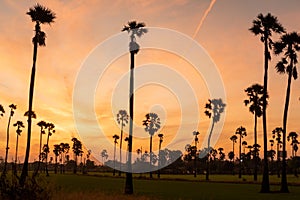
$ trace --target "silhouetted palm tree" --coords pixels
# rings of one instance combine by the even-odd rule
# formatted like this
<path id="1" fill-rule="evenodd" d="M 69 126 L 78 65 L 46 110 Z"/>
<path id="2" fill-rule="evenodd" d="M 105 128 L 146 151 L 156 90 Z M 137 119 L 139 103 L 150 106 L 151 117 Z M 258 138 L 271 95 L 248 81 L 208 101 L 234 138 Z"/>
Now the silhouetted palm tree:
<path id="1" fill-rule="evenodd" d="M 41 159 L 42 142 L 42 135 L 45 134 L 45 131 L 47 124 L 45 121 L 41 121 L 36 124 L 40 127 L 40 138 L 39 153 L 39 161 L 38 166 L 36 172 L 36 174 L 39 170 Z"/>
<path id="2" fill-rule="evenodd" d="M 69 152 L 70 146 L 68 143 L 60 143 L 60 148 L 61 152 L 60 157 L 61 167 L 60 172 L 61 174 L 65 172 L 65 170 L 64 166 L 66 154 Z"/>
<path id="3" fill-rule="evenodd" d="M 113 176 L 115 176 L 115 170 L 116 156 L 116 146 L 118 142 L 117 141 L 119 138 L 119 136 L 115 134 L 114 136 L 113 134 L 114 144 L 114 165 Z"/>
<path id="4" fill-rule="evenodd" d="M 4 108 L 0 103 L 0 116 L 2 117 L 3 116 L 5 112 Z"/>
<path id="5" fill-rule="evenodd" d="M 272 132 L 272 138 L 276 140 L 277 146 L 276 144 L 277 149 L 276 147 L 277 161 L 277 175 L 279 179 L 280 176 L 280 167 L 279 163 L 280 161 L 280 157 L 279 153 L 280 149 L 282 146 L 281 134 L 283 130 L 282 129 L 281 127 L 276 127 Z"/>
<path id="6" fill-rule="evenodd" d="M 249 106 L 249 111 L 254 114 L 254 144 L 257 144 L 257 118 L 262 116 L 263 111 L 263 107 L 264 97 L 263 98 L 264 92 L 264 87 L 259 84 L 254 84 L 251 86 L 244 90 L 249 98 L 249 99 L 244 100 L 245 105 L 248 106 Z M 254 156 L 254 181 L 257 181 L 257 170 L 258 161 L 257 157 Z M 268 99 L 268 95 L 267 93 L 267 97 Z"/>
<path id="7" fill-rule="evenodd" d="M 101 152 L 102 161 L 102 165 L 104 165 L 105 160 L 108 158 L 108 154 L 106 149 L 103 149 Z"/>
<path id="8" fill-rule="evenodd" d="M 152 178 L 152 138 L 155 133 L 160 129 L 160 119 L 156 113 L 149 113 L 145 115 L 146 118 L 147 119 L 143 120 L 143 126 L 145 126 L 145 131 L 149 133 L 150 137 L 150 164 L 150 178 Z"/>
<path id="9" fill-rule="evenodd" d="M 30 8 L 28 12 L 25 14 L 28 14 L 31 18 L 34 23 L 35 21 L 35 35 L 32 40 L 34 46 L 33 53 L 33 63 L 32 67 L 30 83 L 29 96 L 29 106 L 28 110 L 30 114 L 33 110 L 32 108 L 33 106 L 33 101 L 34 85 L 36 68 L 37 52 L 38 46 L 45 46 L 45 43 L 46 35 L 41 29 L 40 25 L 45 23 L 49 24 L 53 23 L 55 18 L 55 14 L 49 9 L 37 3 L 34 7 Z M 25 157 L 22 172 L 20 179 L 20 184 L 23 185 L 28 174 L 28 163 L 30 151 L 31 132 L 32 116 L 28 114 L 28 122 L 27 143 Z"/>
<path id="10" fill-rule="evenodd" d="M 159 153 L 158 157 L 159 159 L 158 163 L 158 167 L 159 169 L 161 165 L 161 151 L 160 153 L 161 149 L 161 145 L 163 141 L 163 136 L 164 136 L 161 132 L 159 135 L 158 133 L 159 141 Z M 158 178 L 160 178 L 160 169 L 158 171 Z"/>
<path id="11" fill-rule="evenodd" d="M 200 133 L 197 131 L 193 131 L 195 146 L 197 152 L 197 145 L 199 141 L 198 142 L 198 137 L 197 137 Z M 197 155 L 195 155 L 194 160 L 194 177 L 198 176 L 197 175 Z"/>
<path id="12" fill-rule="evenodd" d="M 259 14 L 256 19 L 252 21 L 252 26 L 249 30 L 255 35 L 260 35 L 260 40 L 264 45 L 264 82 L 263 87 L 264 85 L 263 106 L 263 124 L 264 158 L 264 163 L 263 178 L 261 186 L 261 192 L 265 193 L 270 191 L 269 182 L 268 164 L 267 153 L 268 149 L 267 148 L 268 139 L 267 138 L 267 124 L 266 111 L 267 103 L 268 81 L 268 64 L 271 59 L 270 48 L 271 50 L 273 42 L 271 37 L 273 32 L 281 34 L 285 31 L 282 25 L 278 21 L 277 17 L 273 17 L 269 12 L 267 15 Z"/>
<path id="13" fill-rule="evenodd" d="M 242 138 L 246 136 L 247 136 L 246 129 L 247 128 L 245 128 L 241 126 L 242 127 L 237 128 L 236 133 L 234 134 L 239 135 L 240 139 L 239 140 L 239 178 L 241 178 L 242 174 L 242 161 L 241 154 Z"/>
<path id="14" fill-rule="evenodd" d="M 15 160 L 15 171 L 13 172 L 17 173 L 17 168 L 18 152 L 18 140 L 20 135 L 21 137 L 22 128 L 24 128 L 25 127 L 22 121 L 18 121 L 14 124 L 12 125 L 15 127 L 17 127 L 16 132 L 17 133 L 16 144 Z"/>
<path id="15" fill-rule="evenodd" d="M 225 158 L 225 153 L 223 152 L 224 150 L 224 148 L 220 147 L 218 149 L 219 153 L 218 151 L 219 155 L 219 158 L 222 162 Z"/>
<path id="16" fill-rule="evenodd" d="M 236 142 L 237 144 L 237 139 L 238 139 L 236 135 L 232 135 L 230 138 L 230 139 L 233 143 L 233 147 L 232 148 L 233 150 L 232 151 L 234 155 L 232 156 L 235 156 L 234 151 L 234 147 Z"/>
<path id="17" fill-rule="evenodd" d="M 120 143 L 120 163 L 119 176 L 121 176 L 121 172 L 122 158 L 122 147 L 123 133 L 123 129 L 126 125 L 127 123 L 128 125 L 128 121 L 129 117 L 126 110 L 119 110 L 118 115 L 117 113 L 117 118 L 118 124 L 122 125 L 121 126 Z"/>
<path id="18" fill-rule="evenodd" d="M 11 119 L 13 117 L 14 113 L 14 111 L 17 107 L 16 105 L 13 104 L 9 105 L 10 110 L 9 121 L 8 119 L 7 134 L 6 146 L 5 159 L 3 171 L 4 176 L 5 175 L 7 171 L 7 161 L 8 157 L 9 143 L 9 131 Z"/>
<path id="19" fill-rule="evenodd" d="M 247 145 L 247 141 L 243 141 L 242 144 L 243 148 L 243 152 L 245 155 L 245 150 L 248 144 Z"/>
<path id="20" fill-rule="evenodd" d="M 55 134 L 55 129 L 54 131 L 55 125 L 52 123 L 47 123 L 46 126 L 47 131 L 48 129 L 47 141 L 46 146 L 47 144 L 48 150 L 46 153 L 46 176 L 49 176 L 48 167 L 48 153 L 50 150 L 49 145 L 49 141 L 50 135 L 51 137 L 54 132 Z"/>
<path id="21" fill-rule="evenodd" d="M 287 127 L 286 129 L 287 123 L 288 112 L 290 97 L 291 84 L 292 78 L 297 80 L 298 75 L 296 65 L 298 62 L 297 58 L 297 54 L 300 50 L 300 36 L 296 31 L 291 33 L 287 33 L 280 37 L 280 41 L 274 43 L 274 53 L 277 55 L 284 53 L 283 59 L 276 64 L 276 69 L 279 74 L 283 74 L 287 73 L 288 77 L 288 81 L 287 85 L 286 94 L 285 104 L 283 118 L 283 140 L 282 138 L 283 144 L 283 150 L 282 169 L 281 192 L 289 192 L 287 184 L 286 171 L 286 139 Z"/>
<path id="22" fill-rule="evenodd" d="M 297 153 L 299 141 L 297 140 L 298 134 L 295 132 L 290 132 L 287 138 L 288 141 L 291 141 L 292 151 L 292 157 L 295 157 L 296 155 L 296 151 Z"/>
<path id="23" fill-rule="evenodd" d="M 78 155 L 79 157 L 81 153 L 82 154 L 83 150 L 82 152 L 82 145 L 81 140 L 80 142 L 77 138 L 73 137 L 72 140 L 73 144 L 72 149 L 74 154 L 75 160 L 74 171 L 73 171 L 75 175 L 77 172 L 77 167 Z"/>
<path id="24" fill-rule="evenodd" d="M 130 97 L 129 112 L 130 119 L 129 124 L 129 142 L 128 140 L 129 146 L 128 150 L 129 155 L 128 160 L 128 168 L 129 172 L 126 173 L 125 192 L 125 194 L 133 194 L 133 185 L 131 169 L 132 138 L 133 134 L 133 113 L 134 107 L 133 109 L 134 103 L 134 65 L 135 67 L 134 60 L 134 55 L 138 53 L 139 49 L 139 45 L 136 41 L 136 36 L 140 37 L 145 33 L 147 33 L 147 29 L 143 28 L 145 27 L 145 23 L 138 23 L 135 21 L 129 21 L 128 24 L 123 27 L 122 31 L 127 31 L 130 35 L 129 52 L 130 50 L 130 63 L 131 61 L 130 68 L 130 88 L 129 92 Z"/>
<path id="25" fill-rule="evenodd" d="M 61 153 L 61 148 L 59 144 L 55 144 L 54 147 L 53 152 L 55 156 L 55 174 L 57 174 L 57 170 L 58 164 L 57 159 L 58 157 Z"/>

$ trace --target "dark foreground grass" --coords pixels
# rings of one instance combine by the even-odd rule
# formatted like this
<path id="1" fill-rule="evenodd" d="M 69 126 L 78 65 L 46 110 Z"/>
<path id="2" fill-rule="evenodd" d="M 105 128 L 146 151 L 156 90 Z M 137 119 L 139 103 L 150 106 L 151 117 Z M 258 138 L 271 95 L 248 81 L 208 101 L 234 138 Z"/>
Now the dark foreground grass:
<path id="1" fill-rule="evenodd" d="M 280 187 L 277 185 L 271 185 L 271 189 L 273 192 L 269 194 L 265 194 L 259 193 L 260 188 L 260 184 L 234 183 L 204 182 L 169 180 L 146 180 L 134 179 L 134 191 L 135 195 L 131 196 L 123 195 L 125 179 L 116 177 L 100 177 L 76 175 L 54 175 L 54 173 L 49 180 L 57 185 L 57 189 L 53 198 L 60 199 L 122 199 L 126 200 L 135 199 L 139 199 L 143 200 L 150 199 L 201 199 L 216 200 L 229 199 L 233 200 L 248 199 L 260 199 L 267 200 L 265 199 L 280 200 L 284 199 L 293 200 L 300 199 L 300 186 L 289 186 L 290 192 L 291 193 L 287 194 L 278 193 Z"/>

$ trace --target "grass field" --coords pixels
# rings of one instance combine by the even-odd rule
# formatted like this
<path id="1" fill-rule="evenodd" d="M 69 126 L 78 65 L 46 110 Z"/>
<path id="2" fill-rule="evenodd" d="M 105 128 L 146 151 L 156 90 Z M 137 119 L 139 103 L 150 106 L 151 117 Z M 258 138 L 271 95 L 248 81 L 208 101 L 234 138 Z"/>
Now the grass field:
<path id="1" fill-rule="evenodd" d="M 134 196 L 129 196 L 123 195 L 125 181 L 124 177 L 113 177 L 109 174 L 90 174 L 88 176 L 65 174 L 67 175 L 51 174 L 49 181 L 56 186 L 54 198 L 63 199 L 142 199 L 207 199 L 211 200 L 228 199 L 234 200 L 241 199 L 270 199 L 274 200 L 288 198 L 288 200 L 299 199 L 300 197 L 300 180 L 291 176 L 288 177 L 292 184 L 289 188 L 291 193 L 287 194 L 282 194 L 275 191 L 279 191 L 279 179 L 274 176 L 270 176 L 272 194 L 263 194 L 259 193 L 260 188 L 260 184 L 252 184 L 252 176 L 244 176 L 244 180 L 237 179 L 237 176 L 225 175 L 215 175 L 211 176 L 211 181 L 207 182 L 204 181 L 204 176 L 198 176 L 196 179 L 190 175 L 189 176 L 175 175 L 162 175 L 161 180 L 153 179 L 154 180 L 144 179 L 139 179 L 137 174 L 134 180 Z"/>

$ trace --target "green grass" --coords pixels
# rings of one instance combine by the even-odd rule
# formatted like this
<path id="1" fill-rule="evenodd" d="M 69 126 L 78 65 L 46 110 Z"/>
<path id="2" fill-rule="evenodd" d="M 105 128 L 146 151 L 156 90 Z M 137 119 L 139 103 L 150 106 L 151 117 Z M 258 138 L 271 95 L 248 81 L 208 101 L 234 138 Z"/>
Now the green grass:
<path id="1" fill-rule="evenodd" d="M 89 176 L 77 175 L 60 175 L 51 174 L 50 181 L 56 184 L 60 192 L 57 193 L 58 197 L 69 199 L 142 199 L 207 199 L 212 200 L 225 199 L 229 199 L 233 200 L 238 199 L 270 199 L 274 200 L 286 198 L 290 200 L 296 199 L 298 200 L 300 196 L 300 186 L 289 186 L 290 194 L 275 193 L 279 190 L 279 185 L 271 185 L 271 190 L 275 192 L 268 194 L 263 194 L 259 193 L 260 188 L 260 184 L 253 184 L 245 182 L 244 184 L 241 184 L 242 180 L 238 179 L 237 176 L 225 175 L 215 175 L 211 176 L 212 181 L 208 182 L 203 181 L 204 176 L 198 176 L 197 179 L 202 181 L 194 181 L 194 177 L 182 175 L 163 175 L 161 180 L 153 179 L 155 180 L 141 179 L 134 178 L 134 191 L 135 195 L 132 197 L 125 196 L 123 195 L 125 181 L 124 177 L 112 177 L 108 174 L 91 174 L 90 172 Z M 270 176 L 271 183 L 276 183 L 279 179 L 276 177 Z M 253 180 L 252 176 L 243 176 L 247 180 Z M 295 183 L 299 183 L 300 180 L 295 178 Z M 234 182 L 236 183 L 224 183 L 224 181 Z M 291 175 L 288 179 L 292 179 Z"/>

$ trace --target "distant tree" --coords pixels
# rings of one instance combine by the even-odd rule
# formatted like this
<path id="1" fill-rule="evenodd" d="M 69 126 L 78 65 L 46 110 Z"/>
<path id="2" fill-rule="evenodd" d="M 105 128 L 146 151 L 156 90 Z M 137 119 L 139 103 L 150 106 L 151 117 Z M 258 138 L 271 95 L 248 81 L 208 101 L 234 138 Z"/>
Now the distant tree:
<path id="1" fill-rule="evenodd" d="M 234 159 L 234 155 L 233 151 L 230 151 L 228 154 L 228 158 L 233 161 Z"/>
<path id="2" fill-rule="evenodd" d="M 65 155 L 69 152 L 70 146 L 68 143 L 60 143 L 60 164 L 61 162 L 60 166 L 61 164 L 60 172 L 61 174 L 65 172 L 64 163 L 65 163 L 65 159 L 67 155 Z"/>
<path id="3" fill-rule="evenodd" d="M 73 137 L 72 140 L 73 144 L 72 149 L 74 154 L 75 160 L 74 170 L 73 171 L 75 175 L 77 173 L 77 169 L 78 157 L 83 152 L 82 149 L 82 145 L 81 140 L 80 142 L 77 138 Z"/>
<path id="4" fill-rule="evenodd" d="M 277 162 L 277 175 L 279 179 L 280 177 L 280 167 L 279 165 L 280 161 L 280 157 L 279 152 L 282 146 L 281 134 L 283 130 L 282 129 L 281 127 L 276 127 L 272 132 L 272 138 L 275 139 L 277 144 L 276 145 Z"/>
<path id="5" fill-rule="evenodd" d="M 298 134 L 295 132 L 290 132 L 287 138 L 288 141 L 291 141 L 292 151 L 292 157 L 296 157 L 296 154 L 298 150 L 298 146 L 299 142 L 297 139 L 298 138 Z"/>
<path id="6" fill-rule="evenodd" d="M 104 149 L 101 151 L 102 163 L 103 167 L 104 165 L 105 161 L 108 157 L 108 154 L 106 149 Z"/>
<path id="7" fill-rule="evenodd" d="M 130 171 L 131 167 L 131 159 L 132 147 L 133 125 L 134 103 L 134 68 L 135 64 L 134 61 L 134 57 L 139 51 L 139 45 L 136 41 L 136 36 L 140 37 L 144 34 L 147 33 L 147 29 L 143 27 L 145 27 L 145 23 L 141 22 L 142 23 L 139 23 L 135 21 L 129 21 L 128 24 L 123 27 L 122 31 L 127 31 L 130 36 L 129 50 L 130 52 L 130 84 L 129 95 L 130 93 L 129 114 L 130 118 L 129 125 L 129 139 L 128 144 L 129 142 L 128 152 L 129 150 L 128 167 Z M 127 172 L 126 175 L 125 190 L 125 194 L 133 194 L 133 187 L 132 172 Z"/>
<path id="8" fill-rule="evenodd" d="M 223 152 L 224 150 L 224 148 L 220 147 L 219 149 L 218 147 L 219 154 L 219 158 L 222 162 L 225 158 L 225 153 Z"/>
<path id="9" fill-rule="evenodd" d="M 3 175 L 5 175 L 7 171 L 7 161 L 8 157 L 9 143 L 9 131 L 11 119 L 13 117 L 14 113 L 14 111 L 17 107 L 16 105 L 13 104 L 9 105 L 10 110 L 9 121 L 8 119 L 7 134 L 6 146 L 5 159 L 3 171 Z"/>
<path id="10" fill-rule="evenodd" d="M 37 52 L 38 46 L 45 46 L 45 42 L 46 36 L 45 32 L 41 31 L 41 29 L 40 25 L 45 23 L 49 24 L 53 23 L 55 18 L 56 18 L 54 13 L 49 9 L 37 3 L 34 7 L 30 8 L 28 12 L 26 13 L 30 16 L 32 21 L 36 23 L 35 26 L 35 35 L 32 40 L 34 46 L 33 55 L 33 64 L 31 74 L 30 84 L 29 95 L 29 108 L 28 110 L 30 114 L 33 110 L 32 108 L 33 106 L 34 83 L 35 77 L 36 68 Z M 23 166 L 22 173 L 20 178 L 20 182 L 21 186 L 23 186 L 28 175 L 28 163 L 30 150 L 31 134 L 32 114 L 28 115 L 28 124 L 27 143 L 24 163 Z"/>
<path id="11" fill-rule="evenodd" d="M 197 150 L 197 145 L 199 141 L 198 140 L 198 135 L 201 133 L 197 131 L 193 131 L 194 140 L 196 152 Z M 195 155 L 194 160 L 194 176 L 196 179 L 197 173 L 197 155 Z"/>
<path id="12" fill-rule="evenodd" d="M 235 157 L 234 151 L 235 153 L 234 148 L 235 145 L 234 144 L 237 143 L 237 139 L 238 139 L 236 135 L 232 135 L 230 138 L 230 139 L 233 143 L 233 148 L 232 147 L 233 157 Z"/>
<path id="13" fill-rule="evenodd" d="M 40 165 L 41 159 L 42 142 L 42 135 L 46 133 L 45 131 L 47 124 L 45 121 L 41 121 L 36 124 L 40 127 L 40 141 L 39 145 L 40 143 L 39 148 L 39 161 L 37 169 L 35 172 L 36 173 L 38 173 Z"/>
<path id="14" fill-rule="evenodd" d="M 245 151 L 248 144 L 247 141 L 244 141 L 242 142 L 243 150 L 244 155 L 246 152 Z"/>
<path id="15" fill-rule="evenodd" d="M 120 143 L 120 165 L 119 176 L 121 176 L 121 172 L 122 160 L 122 147 L 123 133 L 123 129 L 126 125 L 127 124 L 128 124 L 129 117 L 126 110 L 119 110 L 118 114 L 117 115 L 117 120 L 118 124 L 122 125 L 121 126 Z"/>
<path id="16" fill-rule="evenodd" d="M 234 134 L 239 135 L 240 139 L 239 140 L 239 178 L 241 178 L 242 174 L 242 160 L 241 155 L 243 154 L 241 154 L 242 138 L 246 136 L 247 136 L 246 130 L 245 128 L 241 126 L 242 127 L 237 128 L 236 133 Z"/>
<path id="17" fill-rule="evenodd" d="M 159 152 L 158 159 L 159 159 L 158 163 L 158 167 L 159 169 L 161 165 L 161 145 L 163 141 L 163 136 L 164 136 L 161 132 L 159 135 L 158 133 L 159 141 Z M 160 169 L 158 171 L 158 178 L 160 178 Z"/>
<path id="18" fill-rule="evenodd" d="M 16 165 L 17 167 L 18 153 L 18 144 L 19 136 L 21 136 L 22 130 L 22 128 L 26 128 L 25 127 L 22 121 L 18 121 L 12 125 L 15 127 L 17 127 L 16 132 L 17 133 L 16 144 L 15 160 L 15 171 L 14 169 L 15 174 L 17 173 L 17 169 Z"/>
<path id="19" fill-rule="evenodd" d="M 51 137 L 54 132 L 55 134 L 55 129 L 54 131 L 55 125 L 52 123 L 47 123 L 46 126 L 47 131 L 48 129 L 47 142 L 46 144 L 48 148 L 49 149 L 46 154 L 46 176 L 49 176 L 48 167 L 48 154 L 50 151 L 49 145 L 49 141 L 50 135 Z"/>
<path id="20" fill-rule="evenodd" d="M 160 119 L 156 113 L 149 113 L 145 115 L 146 118 L 147 119 L 143 120 L 143 126 L 145 126 L 145 131 L 149 133 L 150 137 L 150 178 L 152 178 L 152 138 L 155 133 L 160 129 Z"/>
<path id="21" fill-rule="evenodd" d="M 114 144 L 114 165 L 113 176 L 115 176 L 115 171 L 116 157 L 116 146 L 118 142 L 117 141 L 119 138 L 119 136 L 115 134 L 114 136 L 113 134 Z"/>
<path id="22" fill-rule="evenodd" d="M 53 152 L 55 156 L 55 174 L 57 174 L 57 172 L 58 164 L 57 159 L 61 153 L 61 146 L 59 144 L 55 144 L 54 147 Z"/>

